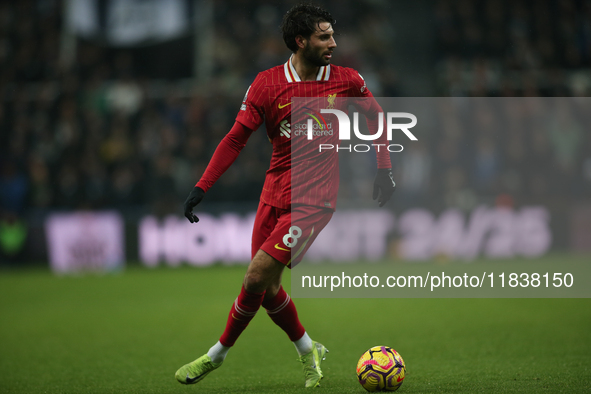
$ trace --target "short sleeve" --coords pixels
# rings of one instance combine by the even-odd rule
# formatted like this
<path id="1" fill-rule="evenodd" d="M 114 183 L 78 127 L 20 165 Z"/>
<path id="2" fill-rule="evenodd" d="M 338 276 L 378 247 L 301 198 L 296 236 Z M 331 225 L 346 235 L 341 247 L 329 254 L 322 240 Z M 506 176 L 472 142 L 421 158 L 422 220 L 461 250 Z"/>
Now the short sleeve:
<path id="1" fill-rule="evenodd" d="M 266 86 L 264 82 L 264 78 L 260 73 L 247 90 L 236 119 L 239 122 L 252 130 L 256 130 L 264 122 L 264 101 L 266 96 L 265 92 Z"/>

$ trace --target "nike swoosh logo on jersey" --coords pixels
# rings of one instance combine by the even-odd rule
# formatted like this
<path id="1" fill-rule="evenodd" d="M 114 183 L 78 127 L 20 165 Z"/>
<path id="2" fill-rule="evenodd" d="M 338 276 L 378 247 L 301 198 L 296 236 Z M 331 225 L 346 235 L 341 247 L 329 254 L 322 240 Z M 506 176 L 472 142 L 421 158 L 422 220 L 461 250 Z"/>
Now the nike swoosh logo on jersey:
<path id="1" fill-rule="evenodd" d="M 280 250 L 287 251 L 291 251 L 288 249 L 286 249 L 279 246 L 279 244 L 278 242 L 275 246 L 275 248 Z"/>
<path id="2" fill-rule="evenodd" d="M 191 384 L 193 383 L 201 377 L 207 373 L 208 372 L 205 372 L 193 378 L 191 378 L 190 379 L 189 374 L 188 372 L 186 378 L 186 382 L 187 384 Z"/>
<path id="3" fill-rule="evenodd" d="M 292 102 L 290 102 L 284 105 L 278 104 L 278 108 L 281 109 L 288 106 L 292 104 Z"/>

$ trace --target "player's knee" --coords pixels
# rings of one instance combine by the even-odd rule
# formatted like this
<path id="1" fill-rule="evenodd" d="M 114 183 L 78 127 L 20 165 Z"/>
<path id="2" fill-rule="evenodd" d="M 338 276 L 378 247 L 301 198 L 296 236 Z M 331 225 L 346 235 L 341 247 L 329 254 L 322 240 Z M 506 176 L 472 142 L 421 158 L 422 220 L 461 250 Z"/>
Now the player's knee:
<path id="1" fill-rule="evenodd" d="M 269 285 L 268 285 L 266 289 L 265 298 L 267 299 L 271 299 L 275 297 L 279 291 L 281 284 L 279 283 L 273 283 Z"/>
<path id="2" fill-rule="evenodd" d="M 245 277 L 244 284 L 246 291 L 252 293 L 261 293 L 265 291 L 267 287 L 267 281 L 264 276 L 260 273 L 256 272 L 247 272 Z"/>
<path id="3" fill-rule="evenodd" d="M 277 286 L 277 289 L 271 289 L 272 292 L 277 292 L 281 281 L 281 273 L 284 267 L 284 266 L 269 255 L 261 250 L 260 249 L 253 259 L 247 270 L 244 281 L 245 289 L 249 292 L 261 293 L 269 290 L 270 287 Z"/>

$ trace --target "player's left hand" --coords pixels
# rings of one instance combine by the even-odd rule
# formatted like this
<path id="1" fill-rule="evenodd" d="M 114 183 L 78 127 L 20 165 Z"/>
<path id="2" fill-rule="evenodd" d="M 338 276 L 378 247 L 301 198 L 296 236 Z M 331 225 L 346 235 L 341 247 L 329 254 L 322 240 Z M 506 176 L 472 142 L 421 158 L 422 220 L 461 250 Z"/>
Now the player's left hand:
<path id="1" fill-rule="evenodd" d="M 184 204 L 184 213 L 188 220 L 192 223 L 198 223 L 199 219 L 192 211 L 195 206 L 200 203 L 203 198 L 205 193 L 204 190 L 197 186 L 193 188 L 193 189 L 186 200 Z"/>
<path id="2" fill-rule="evenodd" d="M 393 179 L 392 169 L 378 169 L 375 178 L 374 182 L 373 195 L 373 200 L 378 199 L 379 207 L 383 207 L 386 203 L 391 197 L 394 192 L 396 185 Z"/>

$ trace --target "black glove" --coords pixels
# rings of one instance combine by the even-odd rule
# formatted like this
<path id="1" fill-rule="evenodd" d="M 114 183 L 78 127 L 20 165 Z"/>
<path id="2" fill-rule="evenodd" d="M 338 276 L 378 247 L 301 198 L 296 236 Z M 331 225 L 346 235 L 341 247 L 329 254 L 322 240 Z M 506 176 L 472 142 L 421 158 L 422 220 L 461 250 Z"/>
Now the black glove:
<path id="1" fill-rule="evenodd" d="M 196 186 L 191 192 L 188 197 L 184 203 L 184 213 L 187 219 L 192 223 L 198 223 L 199 219 L 192 211 L 195 206 L 200 203 L 203 198 L 205 193 L 204 190 Z"/>
<path id="2" fill-rule="evenodd" d="M 394 192 L 396 185 L 394 181 L 391 169 L 378 169 L 375 178 L 374 182 L 373 195 L 373 200 L 378 199 L 379 207 L 383 207 L 390 198 Z"/>

